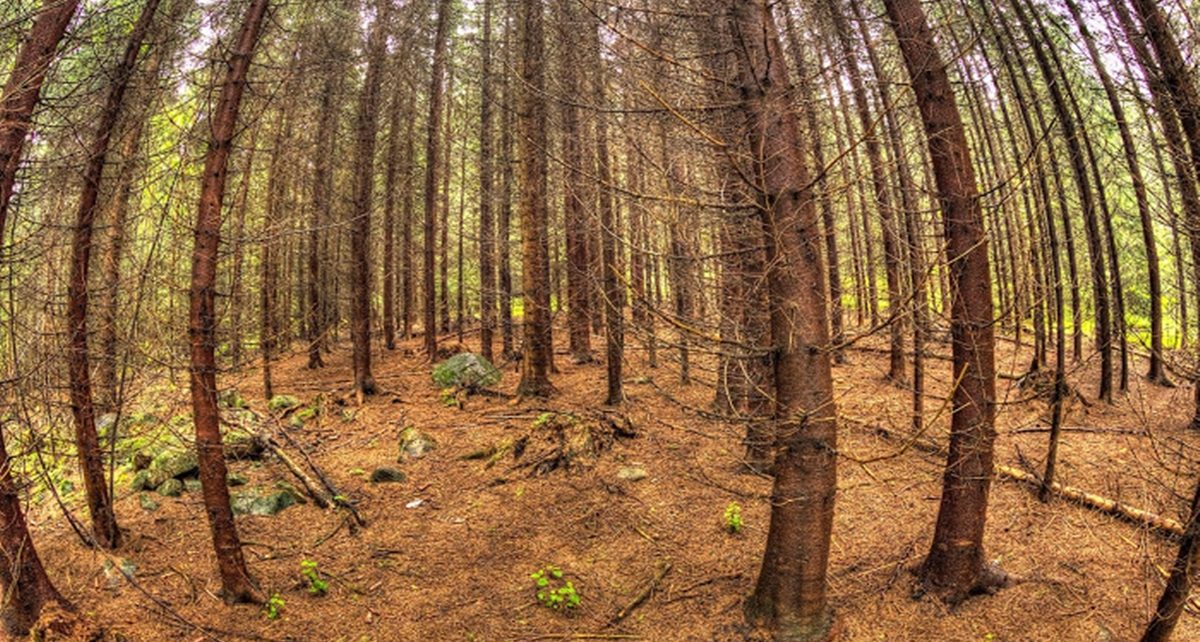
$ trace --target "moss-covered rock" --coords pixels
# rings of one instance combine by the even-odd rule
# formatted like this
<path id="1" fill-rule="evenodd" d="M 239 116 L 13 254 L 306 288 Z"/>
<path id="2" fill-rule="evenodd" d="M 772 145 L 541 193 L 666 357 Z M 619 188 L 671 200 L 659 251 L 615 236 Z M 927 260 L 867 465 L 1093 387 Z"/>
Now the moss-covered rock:
<path id="1" fill-rule="evenodd" d="M 254 489 L 235 493 L 231 497 L 231 505 L 235 515 L 273 516 L 301 502 L 298 494 L 291 490 L 286 489 L 269 492 L 262 489 Z"/>
<path id="2" fill-rule="evenodd" d="M 180 480 L 175 478 L 171 478 L 166 480 L 157 487 L 157 493 L 165 497 L 179 497 L 184 491 L 184 483 Z"/>
<path id="3" fill-rule="evenodd" d="M 407 475 L 402 471 L 394 468 L 386 467 L 376 468 L 371 474 L 370 479 L 370 483 L 400 483 L 406 481 Z"/>
<path id="4" fill-rule="evenodd" d="M 432 374 L 433 381 L 442 388 L 458 388 L 471 390 L 493 386 L 499 383 L 502 378 L 502 373 L 490 361 L 475 353 L 464 352 L 453 356 L 434 367 Z"/>
<path id="5" fill-rule="evenodd" d="M 300 406 L 301 402 L 297 397 L 290 395 L 276 395 L 269 400 L 267 409 L 273 412 L 278 412 L 291 409 Z"/>
<path id="6" fill-rule="evenodd" d="M 407 459 L 419 459 L 438 447 L 436 441 L 430 436 L 416 428 L 411 426 L 404 429 L 400 435 L 400 454 L 399 461 L 403 462 Z"/>

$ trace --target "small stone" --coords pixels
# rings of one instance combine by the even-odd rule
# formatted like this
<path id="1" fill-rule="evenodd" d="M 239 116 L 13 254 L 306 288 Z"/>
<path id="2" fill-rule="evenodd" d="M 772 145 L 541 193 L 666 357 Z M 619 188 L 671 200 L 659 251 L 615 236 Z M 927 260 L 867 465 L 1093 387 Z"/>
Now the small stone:
<path id="1" fill-rule="evenodd" d="M 148 512 L 153 512 L 159 509 L 159 503 L 150 496 L 142 492 L 139 496 L 140 507 Z"/>
<path id="2" fill-rule="evenodd" d="M 644 468 L 633 466 L 628 467 L 623 467 L 618 470 L 617 477 L 622 480 L 629 481 L 639 481 L 648 477 L 648 473 Z"/>
<path id="3" fill-rule="evenodd" d="M 182 480 L 186 492 L 202 492 L 202 482 L 197 478 L 186 478 Z"/>
<path id="4" fill-rule="evenodd" d="M 127 559 L 121 559 L 119 565 L 114 564 L 111 559 L 105 559 L 103 566 L 103 573 L 110 587 L 118 587 L 124 579 L 133 577 L 138 569 L 137 565 L 133 562 Z"/>
<path id="5" fill-rule="evenodd" d="M 436 441 L 428 435 L 414 427 L 408 427 L 403 430 L 400 436 L 400 462 L 406 458 L 413 459 L 421 458 L 437 447 Z"/>
<path id="6" fill-rule="evenodd" d="M 397 469 L 386 467 L 381 467 L 376 469 L 371 473 L 370 480 L 371 483 L 397 483 L 406 481 L 407 477 L 405 473 Z"/>
<path id="7" fill-rule="evenodd" d="M 164 497 L 179 497 L 184 491 L 184 484 L 178 479 L 172 478 L 165 481 L 157 487 L 157 492 Z"/>
<path id="8" fill-rule="evenodd" d="M 246 485 L 248 481 L 247 477 L 240 473 L 232 472 L 227 475 L 227 485 L 231 487 L 238 487 Z"/>

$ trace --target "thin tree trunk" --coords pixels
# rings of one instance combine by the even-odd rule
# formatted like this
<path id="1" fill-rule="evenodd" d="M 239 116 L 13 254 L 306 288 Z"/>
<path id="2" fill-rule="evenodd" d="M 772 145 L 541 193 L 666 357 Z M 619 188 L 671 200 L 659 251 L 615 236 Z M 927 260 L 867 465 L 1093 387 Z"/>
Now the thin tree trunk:
<path id="1" fill-rule="evenodd" d="M 226 77 L 212 118 L 211 138 L 205 160 L 196 227 L 191 280 L 189 330 L 191 349 L 190 383 L 204 503 L 211 528 L 224 596 L 227 602 L 257 601 L 262 597 L 249 576 L 230 505 L 217 402 L 215 339 L 216 312 L 214 303 L 221 209 L 227 176 L 227 167 L 250 62 L 265 21 L 269 0 L 254 0 L 248 10 L 230 56 Z"/>
<path id="2" fill-rule="evenodd" d="M 439 137 L 441 130 L 443 84 L 446 62 L 446 43 L 450 26 L 450 0 L 438 0 L 431 80 L 429 95 L 429 114 L 427 126 L 427 140 L 425 158 L 426 167 L 424 193 L 423 312 L 424 347 L 428 358 L 432 360 L 436 358 L 437 348 L 437 309 L 435 263 L 438 172 L 440 168 Z"/>
<path id="3" fill-rule="evenodd" d="M 492 210 L 493 202 L 493 129 L 492 102 L 494 98 L 492 90 L 492 0 L 483 0 L 481 7 L 482 17 L 481 49 L 480 146 L 479 179 L 480 184 L 479 219 L 480 318 L 480 334 L 481 356 L 490 361 L 494 360 L 493 349 L 493 335 L 496 322 L 495 291 L 495 234 Z"/>
<path id="4" fill-rule="evenodd" d="M 91 365 L 88 336 L 89 279 L 93 232 L 100 186 L 113 132 L 120 117 L 129 81 L 136 67 L 140 50 L 158 7 L 159 0 L 147 0 L 135 24 L 96 125 L 96 136 L 90 148 L 73 233 L 71 271 L 68 289 L 67 311 L 70 341 L 69 359 L 70 399 L 76 434 L 76 444 L 96 543 L 106 549 L 114 549 L 120 545 L 121 535 L 117 524 L 105 479 L 103 458 L 97 433 L 90 375 Z"/>

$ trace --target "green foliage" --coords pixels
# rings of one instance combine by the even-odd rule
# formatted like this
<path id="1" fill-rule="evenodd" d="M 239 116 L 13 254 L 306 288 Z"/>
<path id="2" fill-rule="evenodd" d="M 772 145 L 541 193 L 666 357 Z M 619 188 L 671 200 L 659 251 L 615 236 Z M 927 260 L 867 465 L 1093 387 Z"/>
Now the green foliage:
<path id="1" fill-rule="evenodd" d="M 285 600 L 277 593 L 273 593 L 264 606 L 263 612 L 266 618 L 273 621 L 281 618 L 286 604 Z"/>
<path id="2" fill-rule="evenodd" d="M 568 610 L 578 608 L 581 604 L 581 599 L 572 581 L 565 579 L 563 571 L 559 567 L 548 565 L 529 575 L 535 582 L 536 597 L 543 606 L 555 610 Z"/>
<path id="3" fill-rule="evenodd" d="M 318 596 L 325 595 L 328 591 L 328 583 L 322 579 L 317 562 L 312 560 L 303 560 L 300 565 L 302 576 L 308 584 L 308 591 L 311 595 Z"/>
<path id="4" fill-rule="evenodd" d="M 741 507 L 737 502 L 730 502 L 726 507 L 724 513 L 724 528 L 728 533 L 737 534 L 743 530 L 744 526 Z"/>

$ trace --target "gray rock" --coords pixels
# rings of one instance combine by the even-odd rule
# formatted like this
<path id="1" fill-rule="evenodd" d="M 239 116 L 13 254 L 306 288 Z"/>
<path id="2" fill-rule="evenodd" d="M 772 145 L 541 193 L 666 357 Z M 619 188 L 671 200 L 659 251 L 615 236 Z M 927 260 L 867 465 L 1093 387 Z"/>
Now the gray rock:
<path id="1" fill-rule="evenodd" d="M 249 491 L 234 493 L 231 498 L 231 505 L 235 515 L 245 515 L 274 516 L 286 509 L 299 503 L 298 499 L 295 493 L 285 490 L 266 493 L 258 491 Z"/>
<path id="2" fill-rule="evenodd" d="M 617 473 L 617 477 L 622 480 L 629 481 L 639 481 L 648 477 L 648 473 L 644 468 L 635 466 L 621 467 Z"/>
<path id="3" fill-rule="evenodd" d="M 432 437 L 413 427 L 408 427 L 403 430 L 400 436 L 400 456 L 399 461 L 403 462 L 406 459 L 418 459 L 426 455 L 437 447 L 437 443 Z"/>
<path id="4" fill-rule="evenodd" d="M 134 492 L 145 490 L 153 490 L 153 488 L 149 487 L 149 481 L 150 475 L 148 471 L 144 470 L 138 470 L 130 484 L 130 490 Z"/>
<path id="5" fill-rule="evenodd" d="M 189 477 L 189 478 L 182 479 L 185 491 L 190 492 L 202 492 L 202 482 L 197 478 Z"/>
<path id="6" fill-rule="evenodd" d="M 247 477 L 241 473 L 231 472 L 227 476 L 227 485 L 231 487 L 238 487 L 246 485 L 248 481 Z"/>
<path id="7" fill-rule="evenodd" d="M 397 469 L 386 467 L 381 467 L 376 469 L 371 473 L 370 480 L 371 483 L 398 483 L 406 481 L 407 476 L 404 472 Z"/>
<path id="8" fill-rule="evenodd" d="M 124 579 L 133 578 L 138 568 L 136 564 L 130 560 L 126 559 L 121 559 L 119 565 L 115 564 L 110 559 L 106 559 L 103 564 L 103 573 L 110 587 L 118 587 Z"/>
<path id="9" fill-rule="evenodd" d="M 435 366 L 432 375 L 434 382 L 442 388 L 459 388 L 471 390 L 493 386 L 499 383 L 502 378 L 502 373 L 493 364 L 483 357 L 473 353 L 465 352 L 453 356 Z"/>
<path id="10" fill-rule="evenodd" d="M 150 496 L 142 492 L 139 496 L 140 507 L 148 512 L 153 512 L 159 509 L 159 503 Z"/>
<path id="11" fill-rule="evenodd" d="M 164 497 L 179 497 L 184 491 L 184 486 L 183 482 L 175 478 L 169 478 L 157 487 L 157 492 Z"/>

